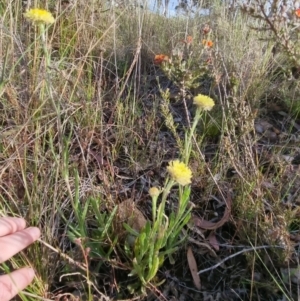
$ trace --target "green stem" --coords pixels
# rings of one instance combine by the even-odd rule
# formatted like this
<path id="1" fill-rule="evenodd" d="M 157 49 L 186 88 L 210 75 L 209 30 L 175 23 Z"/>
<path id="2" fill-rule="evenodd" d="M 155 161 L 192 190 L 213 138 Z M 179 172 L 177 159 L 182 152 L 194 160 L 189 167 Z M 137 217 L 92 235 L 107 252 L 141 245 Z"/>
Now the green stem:
<path id="1" fill-rule="evenodd" d="M 202 110 L 198 108 L 197 108 L 195 117 L 194 118 L 192 126 L 189 132 L 189 133 L 186 134 L 185 141 L 185 152 L 183 158 L 185 164 L 188 164 L 192 148 L 192 139 L 197 125 L 202 115 Z"/>
<path id="2" fill-rule="evenodd" d="M 43 51 L 45 57 L 46 69 L 46 78 L 48 93 L 49 93 L 51 102 L 53 107 L 57 114 L 58 132 L 59 139 L 61 139 L 61 135 L 60 114 L 60 105 L 55 103 L 54 98 L 52 94 L 52 88 L 50 84 L 49 68 L 51 64 L 51 56 L 48 50 L 47 44 L 46 33 L 47 31 L 44 23 L 38 23 L 40 34 Z"/>
<path id="3" fill-rule="evenodd" d="M 164 188 L 162 198 L 162 202 L 166 202 L 166 199 L 172 187 L 175 183 L 175 181 L 173 180 L 168 180 L 167 183 L 166 187 Z"/>
<path id="4" fill-rule="evenodd" d="M 153 196 L 152 199 L 152 220 L 154 224 L 156 217 L 157 205 L 157 201 L 158 197 L 157 196 Z"/>
<path id="5" fill-rule="evenodd" d="M 46 37 L 46 33 L 45 24 L 41 23 L 39 25 L 40 34 L 42 43 L 43 50 L 45 57 L 46 63 L 46 67 L 49 67 L 50 65 L 50 56 L 47 47 Z"/>
<path id="6" fill-rule="evenodd" d="M 163 191 L 162 197 L 162 201 L 160 205 L 164 213 L 164 211 L 165 205 L 167 197 L 172 187 L 175 183 L 175 181 L 170 179 L 168 179 L 166 183 L 165 187 Z"/>

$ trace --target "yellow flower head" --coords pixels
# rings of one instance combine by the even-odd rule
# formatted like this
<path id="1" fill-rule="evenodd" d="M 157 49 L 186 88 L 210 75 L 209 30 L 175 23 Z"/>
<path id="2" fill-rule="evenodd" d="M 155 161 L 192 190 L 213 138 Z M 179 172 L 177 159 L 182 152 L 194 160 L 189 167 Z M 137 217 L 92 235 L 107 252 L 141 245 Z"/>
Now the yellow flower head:
<path id="1" fill-rule="evenodd" d="M 150 196 L 153 197 L 158 197 L 161 192 L 160 189 L 159 189 L 156 187 L 151 187 L 148 192 L 149 192 Z"/>
<path id="2" fill-rule="evenodd" d="M 198 107 L 204 110 L 205 111 L 210 111 L 212 109 L 215 104 L 212 98 L 209 97 L 205 95 L 199 94 L 198 95 L 194 97 L 194 101 L 193 103 Z"/>
<path id="3" fill-rule="evenodd" d="M 168 166 L 167 169 L 172 179 L 174 180 L 181 185 L 183 185 L 183 186 L 191 183 L 192 172 L 191 171 L 188 166 L 185 165 L 185 163 L 181 162 L 178 160 L 173 160 L 175 161 L 170 161 Z"/>
<path id="4" fill-rule="evenodd" d="M 44 24 L 51 24 L 55 22 L 55 20 L 51 13 L 49 11 L 41 9 L 35 8 L 33 9 L 27 10 L 25 14 L 24 12 L 24 17 L 35 23 Z"/>

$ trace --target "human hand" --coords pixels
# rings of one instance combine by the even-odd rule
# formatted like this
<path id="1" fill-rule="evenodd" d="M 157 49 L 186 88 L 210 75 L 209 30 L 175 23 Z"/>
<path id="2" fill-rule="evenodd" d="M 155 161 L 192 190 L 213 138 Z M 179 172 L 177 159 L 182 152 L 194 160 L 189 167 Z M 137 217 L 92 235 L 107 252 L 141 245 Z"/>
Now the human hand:
<path id="1" fill-rule="evenodd" d="M 0 263 L 2 263 L 10 258 L 31 244 L 40 237 L 40 231 L 37 227 L 32 227 L 26 228 L 26 223 L 24 219 L 20 218 L 8 217 L 0 218 Z M 31 268 L 25 267 L 27 268 L 22 268 L 7 275 L 0 276 L 0 301 L 8 301 L 12 299 L 16 294 L 30 284 L 34 277 L 34 270 Z"/>

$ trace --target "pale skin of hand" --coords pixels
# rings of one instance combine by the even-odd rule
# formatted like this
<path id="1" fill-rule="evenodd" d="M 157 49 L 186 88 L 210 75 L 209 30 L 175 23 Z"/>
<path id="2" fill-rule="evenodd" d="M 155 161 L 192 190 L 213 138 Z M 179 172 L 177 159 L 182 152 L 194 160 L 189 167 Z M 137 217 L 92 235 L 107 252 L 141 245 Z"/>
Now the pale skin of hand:
<path id="1" fill-rule="evenodd" d="M 0 218 L 0 263 L 4 262 L 31 244 L 35 241 L 40 237 L 40 231 L 37 227 L 32 227 L 26 228 L 26 223 L 24 219 L 20 218 L 8 217 Z M 35 274 L 33 268 L 26 267 L 15 271 L 7 275 L 0 276 L 0 301 L 9 301 L 17 294 L 31 283 L 33 279 Z"/>

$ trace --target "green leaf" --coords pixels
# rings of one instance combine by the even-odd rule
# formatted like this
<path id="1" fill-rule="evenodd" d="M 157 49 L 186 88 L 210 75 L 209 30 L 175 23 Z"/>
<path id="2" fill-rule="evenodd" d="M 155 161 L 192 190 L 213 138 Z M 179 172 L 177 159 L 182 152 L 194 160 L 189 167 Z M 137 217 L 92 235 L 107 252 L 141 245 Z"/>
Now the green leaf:
<path id="1" fill-rule="evenodd" d="M 160 253 L 165 256 L 166 255 L 170 256 L 170 254 L 172 254 L 178 251 L 179 248 L 178 247 L 172 247 L 174 248 L 169 248 L 165 251 Z"/>
<path id="2" fill-rule="evenodd" d="M 175 264 L 175 260 L 173 256 L 171 255 L 173 254 L 170 254 L 168 255 L 170 263 L 173 265 Z"/>
<path id="3" fill-rule="evenodd" d="M 148 282 L 153 278 L 155 277 L 158 271 L 160 263 L 160 259 L 158 255 L 159 254 L 155 254 L 153 258 L 152 265 L 147 277 L 146 280 Z"/>
<path id="4" fill-rule="evenodd" d="M 180 196 L 179 205 L 179 210 L 178 215 L 182 215 L 186 209 L 190 198 L 191 189 L 190 185 L 186 186 L 185 185 L 182 195 Z"/>
<path id="5" fill-rule="evenodd" d="M 103 231 L 102 229 L 102 235 L 101 233 L 100 239 L 102 239 L 106 236 L 108 231 L 111 226 L 112 222 L 117 210 L 117 205 L 113 210 L 109 216 L 107 221 L 105 223 Z"/>
<path id="6" fill-rule="evenodd" d="M 138 261 L 141 261 L 145 253 L 145 247 L 146 233 L 143 232 L 137 237 L 134 248 L 134 252 L 136 257 Z"/>
<path id="7" fill-rule="evenodd" d="M 123 226 L 128 233 L 136 237 L 140 236 L 139 235 L 139 232 L 138 232 L 134 229 L 129 226 L 128 224 L 124 223 L 123 222 Z"/>
<path id="8" fill-rule="evenodd" d="M 153 260 L 155 257 L 154 255 L 155 243 L 151 244 L 149 246 L 149 251 L 147 255 L 149 256 L 147 256 L 148 260 L 148 264 L 151 270 L 153 264 Z"/>

